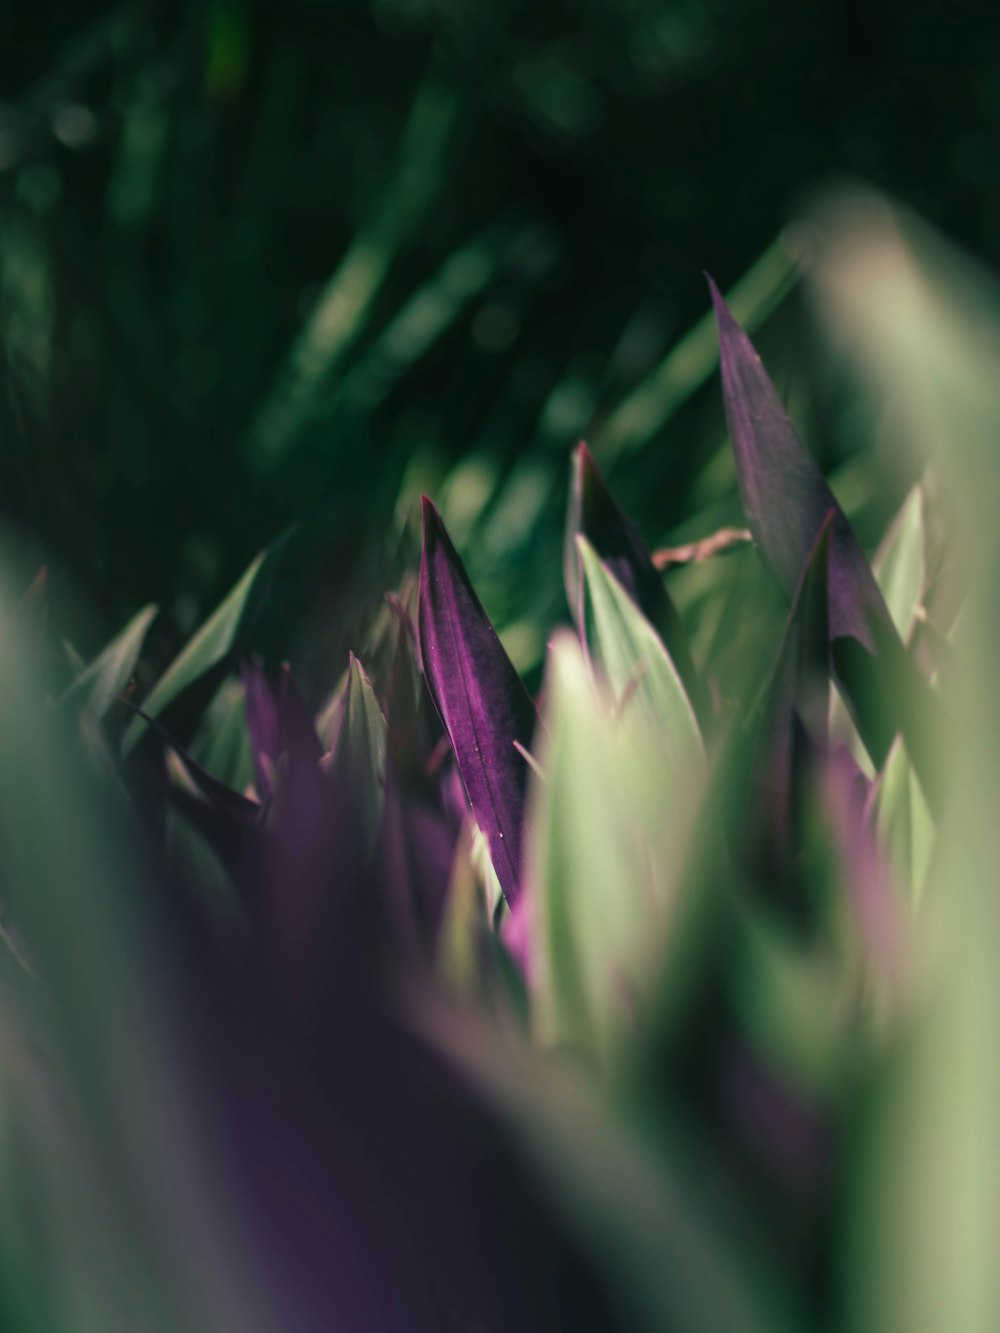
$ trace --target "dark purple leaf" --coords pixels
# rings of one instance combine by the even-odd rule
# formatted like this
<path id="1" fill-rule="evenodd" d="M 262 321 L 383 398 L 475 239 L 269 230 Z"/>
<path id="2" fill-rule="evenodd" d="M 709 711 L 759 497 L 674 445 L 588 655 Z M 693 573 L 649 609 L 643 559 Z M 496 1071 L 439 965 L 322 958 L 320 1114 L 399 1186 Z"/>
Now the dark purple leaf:
<path id="1" fill-rule="evenodd" d="M 118 702 L 143 721 L 162 746 L 174 752 L 181 762 L 186 776 L 196 788 L 201 798 L 216 808 L 253 823 L 259 815 L 260 807 L 257 802 L 234 790 L 211 774 L 178 744 L 158 720 L 145 713 L 143 709 L 124 698 L 119 698 Z"/>
<path id="2" fill-rule="evenodd" d="M 322 746 L 316 732 L 314 720 L 300 693 L 289 664 L 283 663 L 280 672 L 278 699 L 280 738 L 281 750 L 289 756 L 290 762 L 308 764 L 318 762 L 322 755 Z"/>
<path id="3" fill-rule="evenodd" d="M 407 621 L 399 620 L 385 697 L 385 709 L 387 720 L 387 753 L 396 769 L 405 773 L 423 773 L 428 743 L 419 709 L 418 688 L 422 690 L 416 660 L 414 642 Z"/>
<path id="4" fill-rule="evenodd" d="M 445 908 L 454 856 L 461 825 L 440 803 L 433 801 L 429 783 L 427 792 L 419 793 L 399 783 L 390 767 L 386 778 L 382 819 L 378 844 L 379 884 L 388 918 L 394 935 L 404 948 L 431 957 Z"/>
<path id="5" fill-rule="evenodd" d="M 244 686 L 247 726 L 258 794 L 262 801 L 273 796 L 272 779 L 279 752 L 279 717 L 277 700 L 261 666 L 255 661 L 249 660 L 241 664 L 241 674 Z"/>
<path id="6" fill-rule="evenodd" d="M 273 690 L 259 664 L 249 659 L 240 666 L 245 691 L 247 720 L 258 793 L 262 799 L 274 796 L 273 781 L 280 760 L 284 759 L 286 767 L 315 765 L 322 756 L 322 748 L 311 716 L 299 692 L 288 664 L 283 664 L 277 691 Z"/>
<path id="7" fill-rule="evenodd" d="M 428 761 L 432 735 L 420 706 L 422 702 L 431 710 L 416 660 L 416 630 L 409 615 L 396 599 L 388 599 L 396 616 L 396 633 L 385 696 L 387 724 L 384 799 L 378 843 L 378 880 L 383 906 L 395 939 L 407 950 L 431 956 L 445 907 L 457 840 L 468 810 L 463 791 L 459 806 L 445 798 L 448 769 L 431 771 Z"/>
<path id="8" fill-rule="evenodd" d="M 850 526 L 819 469 L 800 440 L 751 341 L 733 317 L 714 283 L 708 278 L 719 332 L 723 396 L 746 518 L 768 566 L 791 602 L 827 513 L 834 512 L 830 538 L 828 620 L 833 666 L 876 767 L 882 767 L 896 731 L 903 731 L 926 795 L 934 808 L 940 808 L 940 778 L 928 732 L 940 730 L 939 706 L 903 647 L 869 565 Z"/>
<path id="9" fill-rule="evenodd" d="M 831 638 L 853 637 L 874 652 L 872 621 L 892 622 L 872 571 L 846 519 L 816 463 L 803 446 L 752 343 L 732 315 L 713 281 L 709 279 L 719 332 L 722 381 L 726 414 L 736 461 L 738 482 L 748 523 L 767 563 L 791 601 L 828 511 L 835 510 L 831 542 L 829 617 Z"/>
<path id="10" fill-rule="evenodd" d="M 580 628 L 581 604 L 581 581 L 576 536 L 585 536 L 601 559 L 657 631 L 673 662 L 703 726 L 709 717 L 708 697 L 693 664 L 687 634 L 640 532 L 617 503 L 586 444 L 581 442 L 573 456 L 570 495 L 564 547 L 564 576 L 571 613 Z"/>
<path id="11" fill-rule="evenodd" d="M 832 847 L 824 859 L 832 865 L 853 917 L 858 943 L 873 977 L 891 993 L 901 979 L 901 965 L 904 954 L 905 917 L 889 865 L 870 816 L 871 786 L 845 749 L 828 756 L 820 772 L 819 797 Z"/>
<path id="12" fill-rule="evenodd" d="M 489 843 L 492 861 L 505 896 L 512 906 L 519 895 L 523 813 L 528 769 L 514 742 L 530 750 L 536 719 L 534 707 L 470 583 L 465 570 L 432 503 L 424 497 L 424 539 L 420 586 L 419 632 L 424 672 L 433 698 L 452 743 L 474 814 Z"/>
<path id="13" fill-rule="evenodd" d="M 776 666 L 762 701 L 763 714 L 751 782 L 747 828 L 747 861 L 755 866 L 760 879 L 797 914 L 803 909 L 797 878 L 801 845 L 800 806 L 818 756 L 827 747 L 830 668 L 827 592 L 831 533 L 835 515 L 831 509 L 822 526 L 796 592 Z"/>

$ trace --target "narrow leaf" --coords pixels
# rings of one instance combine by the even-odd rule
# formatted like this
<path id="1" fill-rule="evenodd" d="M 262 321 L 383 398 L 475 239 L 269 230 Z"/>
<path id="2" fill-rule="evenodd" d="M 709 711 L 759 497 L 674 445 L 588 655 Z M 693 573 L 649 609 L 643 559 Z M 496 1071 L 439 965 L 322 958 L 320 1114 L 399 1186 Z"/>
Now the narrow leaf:
<path id="1" fill-rule="evenodd" d="M 918 484 L 911 489 L 873 559 L 872 568 L 898 633 L 905 643 L 909 639 L 925 589 L 925 537 L 922 487 Z"/>
<path id="2" fill-rule="evenodd" d="M 740 491 L 749 526 L 777 580 L 791 601 L 827 512 L 834 508 L 836 515 L 831 538 L 830 627 L 831 637 L 851 636 L 873 651 L 872 621 L 888 621 L 890 616 L 871 570 L 844 515 L 816 463 L 805 449 L 752 343 L 734 319 L 714 283 L 709 279 L 718 327 L 725 408 L 735 457 Z"/>
<path id="3" fill-rule="evenodd" d="M 622 711 L 640 709 L 649 724 L 658 729 L 673 762 L 680 767 L 699 761 L 704 751 L 694 712 L 678 673 L 657 634 L 616 577 L 609 571 L 585 537 L 578 536 L 576 540 L 582 564 L 588 621 L 588 642 L 592 655 L 599 664 Z"/>
<path id="4" fill-rule="evenodd" d="M 258 555 L 228 595 L 172 662 L 144 702 L 143 711 L 148 717 L 156 717 L 179 695 L 196 681 L 222 662 L 239 647 L 244 630 L 259 610 L 276 565 L 286 547 L 284 538 Z M 127 755 L 135 746 L 146 728 L 143 720 L 136 717 L 123 738 L 123 752 Z"/>
<path id="5" fill-rule="evenodd" d="M 754 766 L 749 787 L 746 828 L 748 860 L 773 896 L 786 897 L 788 906 L 799 915 L 804 906 L 800 882 L 802 831 L 802 797 L 813 777 L 816 760 L 827 749 L 831 666 L 828 631 L 828 600 L 830 540 L 834 516 L 831 510 L 822 527 L 796 593 L 773 674 L 764 691 L 759 716 L 761 729 L 756 741 Z"/>
<path id="6" fill-rule="evenodd" d="M 343 776 L 356 799 L 358 811 L 370 844 L 374 839 L 382 816 L 386 747 L 386 724 L 370 681 L 361 664 L 352 652 L 349 659 L 348 675 L 331 756 L 331 770 Z"/>
<path id="7" fill-rule="evenodd" d="M 249 736 L 257 793 L 261 800 L 273 795 L 272 779 L 280 750 L 280 731 L 278 703 L 262 668 L 257 662 L 251 660 L 241 664 L 241 675 L 244 688 L 246 728 Z"/>
<path id="8" fill-rule="evenodd" d="M 564 575 L 571 614 L 578 620 L 580 613 L 580 571 L 576 539 L 579 534 L 587 539 L 606 566 L 637 605 L 660 636 L 702 721 L 708 717 L 707 698 L 694 666 L 687 634 L 641 534 L 617 503 L 586 444 L 581 442 L 573 456 L 570 495 L 564 546 Z"/>
<path id="9" fill-rule="evenodd" d="M 556 637 L 550 649 L 546 685 L 547 732 L 540 757 L 547 781 L 532 780 L 528 840 L 528 901 L 531 907 L 532 965 L 536 985 L 534 1013 L 539 1038 L 548 1045 L 568 1046 L 610 1058 L 624 1018 L 618 976 L 624 960 L 634 954 L 636 920 L 647 922 L 645 884 L 636 860 L 637 840 L 623 837 L 619 762 L 622 738 L 607 707 L 598 696 L 579 647 L 567 633 Z"/>
<path id="10" fill-rule="evenodd" d="M 874 802 L 876 827 L 900 883 L 906 887 L 912 904 L 919 903 L 930 866 L 936 835 L 935 826 L 916 778 L 910 757 L 898 738 L 892 747 L 875 792 Z"/>
<path id="11" fill-rule="evenodd" d="M 94 717 L 102 718 L 115 697 L 126 688 L 133 672 L 149 627 L 159 609 L 154 605 L 149 605 L 139 612 L 109 644 L 93 659 L 68 687 L 59 700 L 57 706 L 86 708 Z"/>
<path id="12" fill-rule="evenodd" d="M 575 636 L 561 631 L 550 645 L 545 688 L 546 726 L 539 745 L 539 764 L 544 777 L 533 776 L 529 791 L 524 903 L 527 920 L 514 924 L 528 935 L 522 955 L 531 981 L 535 1030 L 543 1043 L 579 1049 L 608 1072 L 618 1068 L 640 1026 L 647 1021 L 657 999 L 681 980 L 672 945 L 686 934 L 690 903 L 679 878 L 689 856 L 693 812 L 701 806 L 707 766 L 703 759 L 683 770 L 664 753 L 661 729 L 654 725 L 624 726 L 604 681 L 596 679 Z"/>
<path id="13" fill-rule="evenodd" d="M 208 771 L 232 789 L 243 792 L 254 783 L 254 768 L 246 718 L 246 693 L 243 682 L 238 676 L 231 676 L 224 681 L 206 709 L 201 723 L 188 748 L 193 757 Z"/>
<path id="14" fill-rule="evenodd" d="M 528 768 L 514 741 L 530 750 L 536 718 L 534 707 L 470 583 L 465 570 L 432 503 L 424 497 L 424 550 L 421 569 L 419 630 L 423 667 L 430 691 L 451 741 L 476 820 L 489 841 L 490 853 L 505 896 L 512 906 L 519 894 L 522 822 Z"/>
<path id="15" fill-rule="evenodd" d="M 730 313 L 714 283 L 709 279 L 719 333 L 723 391 L 741 495 L 748 522 L 766 561 L 790 601 L 828 511 L 835 510 L 830 542 L 829 629 L 834 667 L 857 722 L 859 732 L 877 768 L 883 765 L 896 732 L 903 731 L 927 797 L 936 806 L 943 798 L 935 751 L 927 736 L 941 733 L 940 709 L 904 648 L 870 567 L 847 520 L 820 471 L 799 438 L 752 343 Z"/>

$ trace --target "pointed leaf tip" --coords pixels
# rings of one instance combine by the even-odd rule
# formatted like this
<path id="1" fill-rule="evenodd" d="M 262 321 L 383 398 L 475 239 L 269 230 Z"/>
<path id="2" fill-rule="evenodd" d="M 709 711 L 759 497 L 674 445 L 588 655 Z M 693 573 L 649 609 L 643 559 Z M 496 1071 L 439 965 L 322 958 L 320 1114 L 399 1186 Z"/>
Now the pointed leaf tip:
<path id="1" fill-rule="evenodd" d="M 749 525 L 765 559 L 790 603 L 825 520 L 831 510 L 828 586 L 828 629 L 835 671 L 876 768 L 883 765 L 896 730 L 905 732 L 926 794 L 937 806 L 940 783 L 931 747 L 922 732 L 942 729 L 939 707 L 913 662 L 907 657 L 873 573 L 849 523 L 815 461 L 803 445 L 753 345 L 710 282 L 716 311 L 723 394 L 742 502 Z"/>
<path id="2" fill-rule="evenodd" d="M 474 814 L 489 843 L 492 860 L 504 894 L 512 905 L 517 900 L 520 882 L 521 838 L 528 766 L 514 744 L 531 747 L 536 716 L 532 702 L 473 589 L 463 565 L 432 502 L 423 497 L 424 535 L 419 598 L 419 635 L 424 673 L 432 697 L 450 738 Z"/>
<path id="3" fill-rule="evenodd" d="M 723 394 L 742 501 L 749 526 L 772 572 L 791 602 L 829 510 L 835 510 L 831 541 L 830 637 L 855 637 L 871 651 L 874 647 L 872 621 L 883 624 L 890 619 L 873 575 L 851 529 L 817 464 L 803 445 L 752 342 L 732 315 L 715 285 L 709 280 L 718 328 Z"/>
<path id="4" fill-rule="evenodd" d="M 582 582 L 577 538 L 583 536 L 658 634 L 682 680 L 697 713 L 704 724 L 710 716 L 710 704 L 692 659 L 688 638 L 679 614 L 670 598 L 641 533 L 616 500 L 588 446 L 583 441 L 574 449 L 563 558 L 565 585 L 571 612 L 583 633 Z"/>

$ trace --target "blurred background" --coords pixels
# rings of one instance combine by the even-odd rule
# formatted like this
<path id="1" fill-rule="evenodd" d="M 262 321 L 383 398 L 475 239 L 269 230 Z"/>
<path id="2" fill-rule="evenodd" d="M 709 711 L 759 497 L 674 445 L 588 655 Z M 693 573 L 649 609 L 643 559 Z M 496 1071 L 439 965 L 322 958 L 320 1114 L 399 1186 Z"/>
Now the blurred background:
<path id="1" fill-rule="evenodd" d="M 623 500 L 655 541 L 737 517 L 731 475 L 716 459 L 724 437 L 702 269 L 736 294 L 736 311 L 758 332 L 811 443 L 829 467 L 851 452 L 850 436 L 824 411 L 829 365 L 801 374 L 814 388 L 796 399 L 797 365 L 810 357 L 792 274 L 806 238 L 782 230 L 814 184 L 846 174 L 886 188 L 988 261 L 1000 261 L 1000 19 L 960 3 L 807 6 L 751 0 L 378 0 L 166 1 L 45 5 L 0 2 L 0 503 L 39 559 L 70 570 L 91 611 L 78 634 L 85 654 L 147 600 L 160 603 L 153 655 L 169 655 L 264 544 L 304 516 L 326 534 L 327 603 L 345 631 L 415 549 L 404 538 L 416 493 L 435 492 L 519 666 L 530 671 L 542 649 L 523 602 L 541 563 L 554 600 L 568 448 L 586 433 Z"/>
<path id="2" fill-rule="evenodd" d="M 0 0 L 0 542 L 19 534 L 11 603 L 45 563 L 49 595 L 26 598 L 0 657 L 0 892 L 26 919 L 57 1005 L 52 1025 L 25 979 L 5 900 L 0 908 L 0 1042 L 0 1202 L 0 1326 L 52 1333 L 48 1309 L 74 1308 L 73 1329 L 139 1328 L 159 1289 L 249 1310 L 237 1238 L 206 1214 L 205 1232 L 224 1238 L 192 1278 L 188 1225 L 213 1196 L 183 1130 L 151 1154 L 173 1072 L 136 1000 L 156 952 L 129 924 L 139 868 L 110 814 L 120 794 L 95 783 L 62 741 L 67 706 L 100 717 L 83 664 L 134 616 L 97 667 L 107 712 L 136 668 L 140 696 L 240 809 L 252 764 L 235 655 L 290 658 L 313 711 L 328 700 L 351 647 L 385 680 L 398 628 L 381 599 L 416 567 L 420 492 L 431 493 L 517 668 L 536 691 L 547 637 L 567 613 L 561 568 L 569 453 L 582 436 L 652 547 L 677 545 L 744 521 L 727 437 L 704 271 L 725 291 L 858 534 L 917 631 L 954 535 L 962 575 L 996 570 L 999 298 L 988 274 L 1000 261 L 1000 17 L 956 1 L 811 6 L 758 0 L 135 0 L 122 4 Z M 929 871 L 914 869 L 935 832 L 901 744 L 876 796 L 880 833 L 906 854 L 913 932 L 899 1013 L 886 1007 L 863 908 L 849 931 L 838 912 L 856 879 L 854 825 L 807 824 L 818 924 L 809 934 L 755 897 L 758 869 L 728 866 L 726 828 L 742 829 L 746 791 L 740 753 L 705 799 L 704 827 L 676 858 L 690 902 L 708 903 L 667 962 L 621 1098 L 553 1083 L 525 1044 L 523 1065 L 439 1020 L 434 1039 L 482 1079 L 527 1144 L 547 1191 L 599 1272 L 650 1305 L 643 1327 L 674 1326 L 659 1311 L 725 1305 L 727 1255 L 747 1256 L 746 1290 L 764 1328 L 997 1329 L 997 1006 L 998 737 L 994 685 L 1000 610 L 987 576 L 962 614 L 924 630 L 957 715 L 943 783 L 958 794 Z M 394 1108 L 377 1162 L 405 1206 L 392 1223 L 407 1269 L 423 1201 L 441 1192 L 423 1126 L 368 1068 L 409 1079 L 431 1114 L 437 1094 L 401 1049 L 381 1063 L 383 1017 L 357 1039 L 352 992 L 333 990 L 338 1022 L 291 1047 L 263 988 L 263 1080 L 290 1141 L 302 1137 L 286 1070 L 324 1108 L 335 1162 L 377 1104 Z M 244 946 L 227 866 L 185 820 L 163 821 L 166 901 L 181 923 L 161 953 L 186 1039 L 195 1031 L 237 1089 L 258 1048 L 231 1041 L 224 990 Z M 742 719 L 773 671 L 788 609 L 754 550 L 741 544 L 723 558 L 671 569 L 666 578 L 722 716 Z M 90 1124 L 107 1127 L 77 1158 L 35 1113 L 36 1068 L 7 1030 L 12 997 L 70 1053 Z M 46 604 L 76 692 L 60 696 L 49 741 L 25 686 Z M 455 1157 L 461 1241 L 502 1280 L 506 1272 L 488 1231 L 464 1231 L 467 1180 L 490 1204 L 467 1214 L 506 1224 L 492 1185 L 511 1173 L 485 1134 L 496 1177 Z M 565 761 L 584 851 L 562 876 L 602 865 L 601 800 L 619 774 Z M 295 534 L 161 680 L 159 699 L 147 689 L 259 552 L 295 525 Z M 544 1259 L 545 1213 L 526 1210 L 524 1307 L 570 1267 Z M 191 983 L 186 896 L 176 909 L 173 874 L 205 895 L 205 991 Z M 320 1146 L 297 1161 L 287 1216 L 310 1204 Z M 290 1274 L 300 1260 L 326 1290 L 328 1254 L 289 1237 Z M 474 939 L 477 868 L 450 890 Z M 181 1055 L 176 1079 L 210 1128 L 217 1122 Z M 832 208 L 815 193 L 844 180 L 876 187 Z M 917 214 L 985 263 L 969 266 L 912 221 Z M 378 725 L 362 771 L 381 791 Z M 296 1295 L 298 1286 L 255 1261 L 253 1277 Z M 676 1326 L 744 1329 L 747 1321 L 688 1318 Z M 267 1176 L 246 1175 L 271 1224 Z M 63 1285 L 51 1280 L 51 1255 L 72 1255 Z M 80 730 L 97 773 L 104 744 Z"/>

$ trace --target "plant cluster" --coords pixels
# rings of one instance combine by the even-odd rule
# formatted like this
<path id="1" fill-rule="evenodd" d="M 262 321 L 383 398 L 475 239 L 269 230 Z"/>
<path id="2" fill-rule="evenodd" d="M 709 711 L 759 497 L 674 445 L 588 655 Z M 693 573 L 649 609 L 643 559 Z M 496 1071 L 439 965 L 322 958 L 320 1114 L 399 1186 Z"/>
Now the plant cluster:
<path id="1" fill-rule="evenodd" d="M 872 561 L 796 432 L 755 350 L 714 287 L 724 403 L 752 552 L 737 532 L 696 548 L 710 624 L 738 652 L 769 594 L 784 602 L 785 629 L 762 659 L 748 648 L 738 695 L 691 641 L 661 568 L 685 552 L 654 557 L 583 444 L 573 455 L 563 566 L 571 624 L 553 633 L 539 696 L 532 697 L 495 632 L 433 502 L 424 498 L 421 566 L 378 611 L 364 663 L 353 656 L 329 697 L 308 706 L 292 672 L 253 656 L 251 631 L 282 587 L 293 536 L 266 549 L 139 704 L 131 685 L 154 609 L 142 611 L 89 665 L 48 638 L 41 582 L 8 617 L 0 666 L 0 861 L 3 883 L 0 1289 L 5 1329 L 249 1329 L 816 1328 L 841 1321 L 884 1327 L 944 1326 L 905 1321 L 921 1282 L 893 1276 L 892 1256 L 926 1253 L 881 1206 L 939 1130 L 919 1118 L 937 1070 L 991 1104 L 950 1044 L 980 992 L 953 983 L 949 932 L 938 929 L 943 890 L 978 879 L 962 861 L 961 764 L 951 759 L 964 599 L 930 479 L 916 484 Z M 734 601 L 724 571 L 741 560 L 762 561 L 776 592 Z M 61 659 L 62 683 L 38 687 L 39 646 Z M 939 1312 L 990 1308 L 967 1290 Z M 977 977 L 978 953 L 957 951 Z"/>

